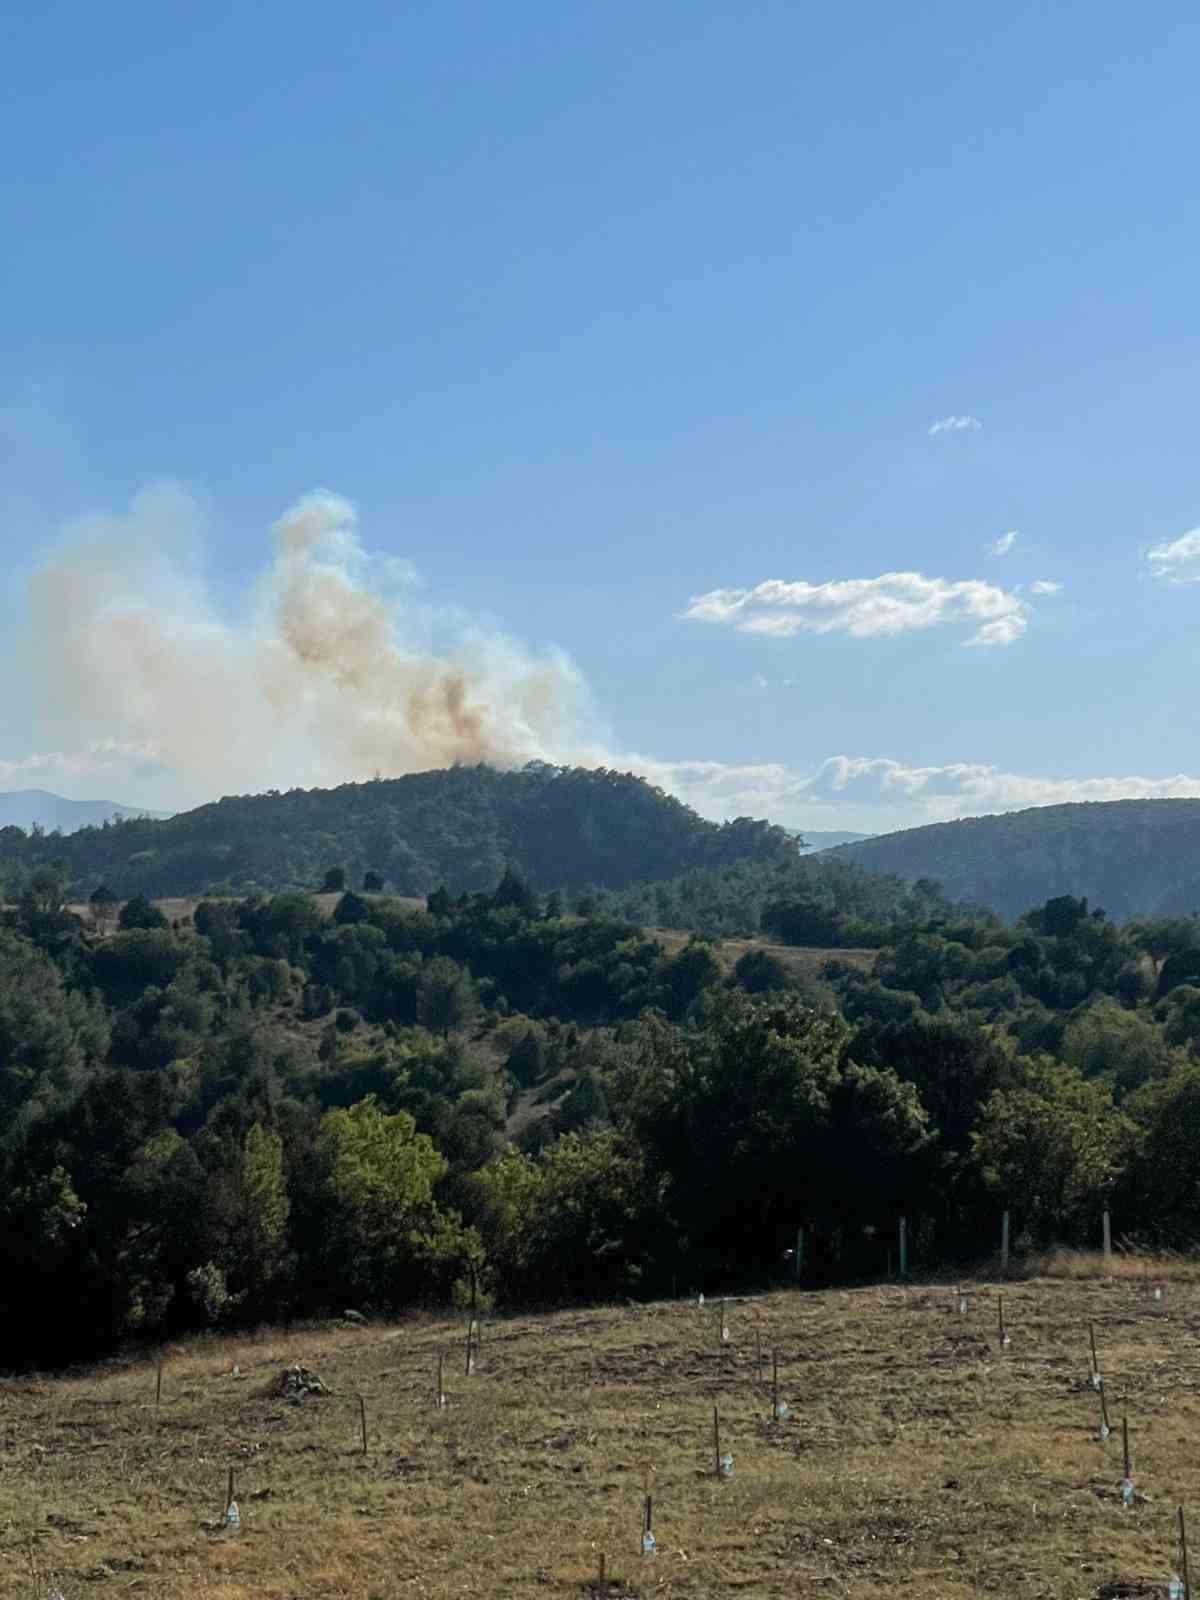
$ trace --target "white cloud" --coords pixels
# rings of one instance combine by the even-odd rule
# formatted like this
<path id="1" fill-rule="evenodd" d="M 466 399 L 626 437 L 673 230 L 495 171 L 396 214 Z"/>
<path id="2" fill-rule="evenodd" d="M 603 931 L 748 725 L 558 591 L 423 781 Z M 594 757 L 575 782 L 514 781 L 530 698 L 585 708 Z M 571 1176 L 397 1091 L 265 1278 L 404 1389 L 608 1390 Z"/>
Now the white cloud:
<path id="1" fill-rule="evenodd" d="M 51 782 L 57 787 L 73 785 L 77 781 L 94 788 L 97 781 L 111 778 L 131 782 L 137 776 L 157 771 L 160 766 L 158 751 L 153 744 L 108 739 L 94 742 L 85 749 L 73 752 L 55 752 L 37 753 L 15 760 L 0 760 L 0 788 L 35 788 Z"/>
<path id="2" fill-rule="evenodd" d="M 979 431 L 982 425 L 978 419 L 971 415 L 951 415 L 940 420 L 931 425 L 928 431 L 929 437 L 935 437 L 944 433 L 952 433 L 968 431 Z"/>
<path id="3" fill-rule="evenodd" d="M 1043 596 L 1052 595 L 1061 591 L 1064 586 L 1061 582 L 1046 580 L 1035 580 L 1031 585 L 1031 592 L 1036 595 Z"/>
<path id="4" fill-rule="evenodd" d="M 717 821 L 747 814 L 798 828 L 844 827 L 883 832 L 962 817 L 1074 802 L 1131 799 L 1200 797 L 1200 776 L 1177 775 L 1155 778 L 1134 775 L 1058 778 L 1008 772 L 987 763 L 965 762 L 916 767 L 891 759 L 838 755 L 824 761 L 810 773 L 778 763 L 730 764 L 712 761 L 670 762 L 639 756 L 612 758 L 610 763 L 639 773 Z"/>
<path id="5" fill-rule="evenodd" d="M 858 638 L 888 636 L 948 624 L 978 625 L 966 644 L 980 646 L 1009 645 L 1026 630 L 1029 606 L 1014 593 L 978 579 L 954 581 L 913 572 L 895 572 L 872 578 L 840 580 L 819 584 L 770 578 L 751 589 L 718 589 L 693 598 L 683 615 L 691 620 L 731 625 L 740 631 L 784 638 L 803 631 L 821 634 L 844 632 Z"/>
<path id="6" fill-rule="evenodd" d="M 1147 553 L 1153 576 L 1177 584 L 1200 582 L 1200 527 L 1184 534 L 1172 542 L 1160 544 L 1149 549 Z"/>
<path id="7" fill-rule="evenodd" d="M 990 548 L 991 555 L 998 557 L 1003 557 L 1011 551 L 1018 537 L 1018 530 L 1010 530 L 996 539 Z"/>

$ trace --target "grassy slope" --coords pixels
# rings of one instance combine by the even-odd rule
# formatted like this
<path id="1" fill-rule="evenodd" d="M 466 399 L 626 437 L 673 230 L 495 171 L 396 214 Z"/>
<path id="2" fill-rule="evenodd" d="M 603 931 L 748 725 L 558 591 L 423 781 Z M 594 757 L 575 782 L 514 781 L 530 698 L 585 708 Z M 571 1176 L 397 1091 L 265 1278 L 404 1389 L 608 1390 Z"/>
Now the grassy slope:
<path id="1" fill-rule="evenodd" d="M 1200 1287 L 1175 1283 L 1161 1306 L 1145 1300 L 1136 1281 L 1034 1282 L 1004 1288 L 1012 1349 L 996 1351 L 994 1290 L 976 1286 L 964 1317 L 945 1288 L 892 1288 L 773 1297 L 730 1307 L 731 1345 L 722 1371 L 713 1312 L 682 1304 L 577 1311 L 487 1325 L 477 1376 L 461 1375 L 461 1325 L 422 1319 L 394 1327 L 334 1328 L 198 1345 L 168 1357 L 161 1414 L 155 1417 L 152 1363 L 59 1381 L 0 1383 L 0 1596 L 44 1595 L 52 1577 L 68 1597 L 143 1592 L 162 1600 L 205 1600 L 580 1595 L 606 1550 L 613 1596 L 978 1596 L 1090 1596 L 1115 1579 L 1166 1577 L 1173 1567 L 1174 1505 L 1200 1499 L 1200 1461 L 1187 1446 L 1200 1419 L 1195 1328 Z M 1125 1512 L 1117 1500 L 1120 1449 L 1095 1443 L 1096 1399 L 1088 1382 L 1087 1321 L 1093 1318 L 1116 1414 L 1128 1400 L 1139 1505 Z M 773 1428 L 754 1363 L 756 1333 L 779 1352 L 792 1420 Z M 272 1395 L 274 1377 L 296 1358 L 316 1367 L 336 1394 L 295 1405 Z M 237 1465 L 243 1532 L 228 1538 L 202 1526 L 222 1510 L 227 1465 Z M 660 1555 L 652 1564 L 638 1558 L 641 1493 L 651 1477 Z M 712 1404 L 719 1403 L 735 1478 L 714 1482 L 710 1445 Z M 455 1345 L 447 1411 L 432 1406 L 437 1351 Z M 369 1403 L 369 1453 L 361 1453 L 356 1394 Z"/>

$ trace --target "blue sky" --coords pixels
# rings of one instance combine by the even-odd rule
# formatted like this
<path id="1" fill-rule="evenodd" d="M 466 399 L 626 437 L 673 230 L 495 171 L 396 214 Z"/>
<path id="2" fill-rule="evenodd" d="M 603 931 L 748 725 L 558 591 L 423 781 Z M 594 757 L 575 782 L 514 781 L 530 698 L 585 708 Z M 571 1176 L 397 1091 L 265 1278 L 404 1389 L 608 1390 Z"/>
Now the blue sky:
<path id="1" fill-rule="evenodd" d="M 589 759 L 638 768 L 716 817 L 748 811 L 800 826 L 875 829 L 1047 801 L 1200 792 L 1193 635 L 1200 598 L 1196 292 L 1200 236 L 1193 154 L 1200 15 L 1186 4 L 849 5 L 654 3 L 265 4 L 20 6 L 5 13 L 0 135 L 6 291 L 0 306 L 0 666 L 10 687 L 0 728 L 0 784 L 171 807 L 235 790 L 363 777 L 459 757 Z M 461 683 L 469 732 L 445 709 Z"/>

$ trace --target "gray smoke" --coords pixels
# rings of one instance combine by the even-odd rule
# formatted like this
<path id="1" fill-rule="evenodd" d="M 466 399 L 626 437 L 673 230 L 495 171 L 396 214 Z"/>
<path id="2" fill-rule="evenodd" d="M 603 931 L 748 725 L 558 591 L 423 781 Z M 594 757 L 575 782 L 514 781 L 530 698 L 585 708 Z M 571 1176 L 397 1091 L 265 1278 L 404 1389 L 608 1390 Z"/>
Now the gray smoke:
<path id="1" fill-rule="evenodd" d="M 169 483 L 141 491 L 127 515 L 91 517 L 73 526 L 62 546 L 28 581 L 30 677 L 42 694 L 46 734 L 62 748 L 129 748 L 174 773 L 189 796 L 396 775 L 457 762 L 514 766 L 531 759 L 564 760 L 585 749 L 586 694 L 577 669 L 557 650 L 536 655 L 496 632 L 459 624 L 448 647 L 433 648 L 438 612 L 418 598 L 405 564 L 372 557 L 362 548 L 351 503 L 324 490 L 303 497 L 272 528 L 272 558 L 252 593 L 218 607 L 202 574 L 203 513 L 193 495 Z"/>

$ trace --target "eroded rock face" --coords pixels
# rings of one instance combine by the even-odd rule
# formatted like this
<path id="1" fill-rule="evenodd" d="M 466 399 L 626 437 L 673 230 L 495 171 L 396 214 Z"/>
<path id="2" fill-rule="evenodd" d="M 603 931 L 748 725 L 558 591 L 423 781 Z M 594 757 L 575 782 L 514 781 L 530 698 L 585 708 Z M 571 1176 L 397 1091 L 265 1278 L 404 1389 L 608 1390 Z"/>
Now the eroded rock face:
<path id="1" fill-rule="evenodd" d="M 302 1399 L 309 1396 L 327 1396 L 332 1392 L 313 1371 L 300 1365 L 293 1365 L 282 1372 L 278 1381 L 278 1391 L 285 1398 Z"/>

